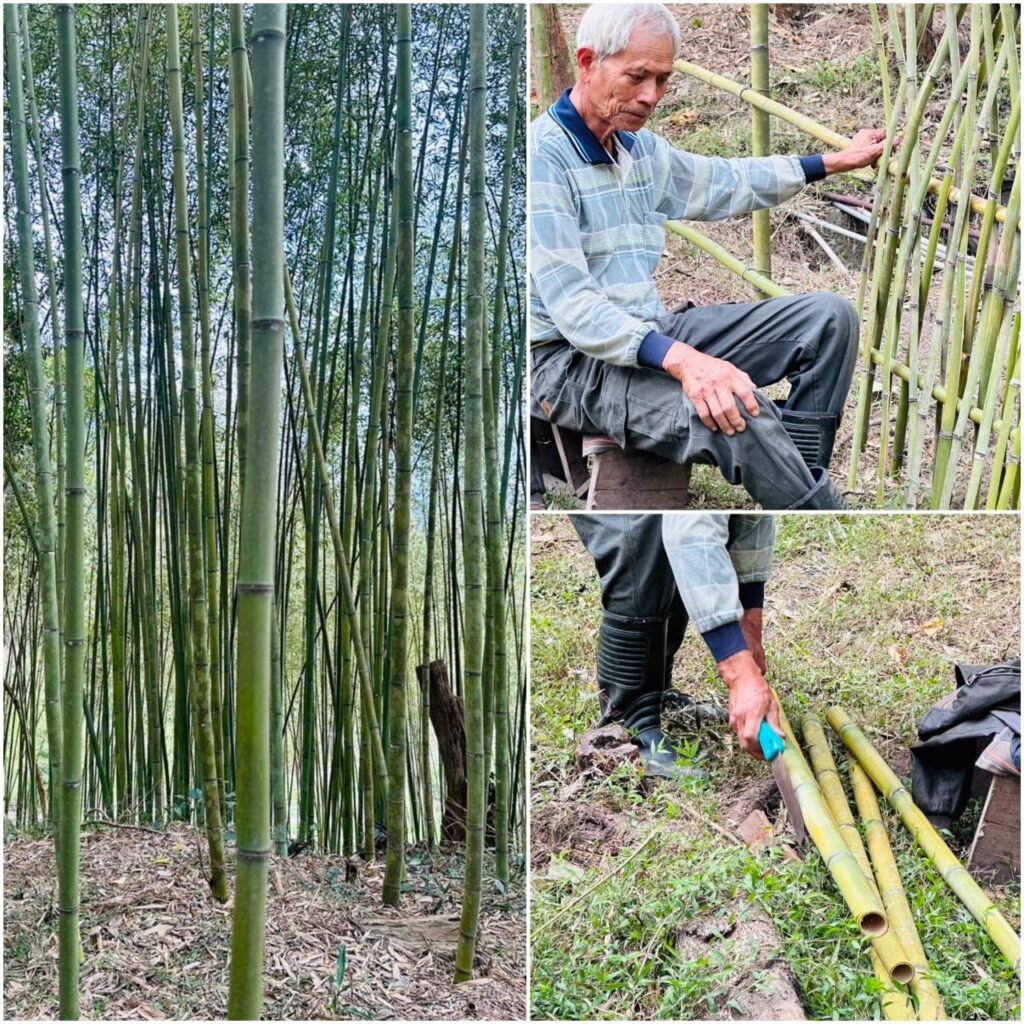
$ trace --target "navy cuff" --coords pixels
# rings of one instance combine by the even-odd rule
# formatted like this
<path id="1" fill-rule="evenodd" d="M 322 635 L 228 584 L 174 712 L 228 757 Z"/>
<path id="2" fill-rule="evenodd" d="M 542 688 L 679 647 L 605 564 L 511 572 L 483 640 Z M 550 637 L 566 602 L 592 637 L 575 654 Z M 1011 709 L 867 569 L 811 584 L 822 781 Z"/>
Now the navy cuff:
<path id="1" fill-rule="evenodd" d="M 817 155 L 803 156 L 799 157 L 800 164 L 804 172 L 807 184 L 821 180 L 827 177 L 823 157 L 816 154 Z"/>
<path id="2" fill-rule="evenodd" d="M 737 652 L 749 649 L 744 635 L 738 622 L 731 622 L 712 629 L 702 634 L 715 661 L 720 662 Z"/>
<path id="3" fill-rule="evenodd" d="M 674 340 L 652 329 L 644 338 L 637 351 L 637 361 L 639 365 L 656 369 L 661 369 L 666 355 Z"/>
<path id="4" fill-rule="evenodd" d="M 764 608 L 765 583 L 762 581 L 752 581 L 739 584 L 739 599 L 742 606 L 745 610 L 753 608 Z"/>

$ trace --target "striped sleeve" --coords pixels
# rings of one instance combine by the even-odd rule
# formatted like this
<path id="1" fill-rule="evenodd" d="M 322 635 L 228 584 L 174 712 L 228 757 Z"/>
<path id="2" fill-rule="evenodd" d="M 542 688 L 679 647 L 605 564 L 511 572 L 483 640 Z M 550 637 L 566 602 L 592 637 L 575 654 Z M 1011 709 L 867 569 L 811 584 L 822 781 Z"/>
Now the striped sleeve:
<path id="1" fill-rule="evenodd" d="M 672 219 L 687 220 L 720 220 L 779 205 L 799 192 L 808 182 L 799 157 L 775 156 L 760 158 L 727 158 L 702 156 L 677 149 L 660 137 L 652 135 L 656 146 L 653 163 L 658 209 Z"/>

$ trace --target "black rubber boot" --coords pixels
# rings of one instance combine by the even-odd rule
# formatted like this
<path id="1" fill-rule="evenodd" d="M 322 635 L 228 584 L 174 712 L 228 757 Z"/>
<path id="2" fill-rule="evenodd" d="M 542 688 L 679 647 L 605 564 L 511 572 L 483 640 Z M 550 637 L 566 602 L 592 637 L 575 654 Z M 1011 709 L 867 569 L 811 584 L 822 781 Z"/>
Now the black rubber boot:
<path id="1" fill-rule="evenodd" d="M 801 412 L 787 409 L 784 402 L 776 402 L 779 408 L 783 427 L 794 443 L 808 467 L 829 467 L 839 423 L 839 415 L 832 413 L 823 413 Z"/>
<path id="2" fill-rule="evenodd" d="M 831 480 L 827 469 L 819 466 L 809 468 L 815 479 L 815 483 L 805 496 L 788 508 L 791 510 L 842 510 L 848 508 L 842 495 Z"/>
<path id="3" fill-rule="evenodd" d="M 616 723 L 626 728 L 639 748 L 645 771 L 650 775 L 666 778 L 700 777 L 704 774 L 698 770 L 677 765 L 680 753 L 666 738 L 661 728 L 662 703 L 668 681 L 666 677 L 666 618 L 629 618 L 605 611 L 603 615 L 600 636 L 597 670 L 602 712 L 601 725 Z"/>

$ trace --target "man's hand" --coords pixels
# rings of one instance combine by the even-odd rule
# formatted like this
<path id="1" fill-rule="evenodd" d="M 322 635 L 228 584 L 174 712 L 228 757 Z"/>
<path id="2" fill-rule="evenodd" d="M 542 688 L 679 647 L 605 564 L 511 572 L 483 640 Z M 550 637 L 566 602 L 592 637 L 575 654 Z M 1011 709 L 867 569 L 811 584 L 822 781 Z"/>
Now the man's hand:
<path id="1" fill-rule="evenodd" d="M 778 713 L 778 707 L 770 688 L 750 651 L 739 651 L 718 663 L 719 671 L 729 691 L 729 726 L 737 735 L 742 749 L 755 759 L 764 760 L 758 739 L 761 722 L 766 718 L 779 735 L 783 735 Z"/>
<path id="2" fill-rule="evenodd" d="M 700 352 L 678 340 L 671 345 L 663 361 L 663 369 L 680 382 L 684 391 L 693 403 L 702 422 L 712 431 L 720 429 L 729 436 L 745 429 L 745 422 L 736 402 L 736 397 L 753 417 L 759 415 L 759 407 L 754 393 L 755 386 L 749 376 L 728 362 Z"/>
<path id="3" fill-rule="evenodd" d="M 825 154 L 823 158 L 826 174 L 846 172 L 873 165 L 883 154 L 886 135 L 885 129 L 861 129 L 853 136 L 848 146 L 842 152 Z M 892 146 L 893 153 L 897 149 L 903 139 L 900 135 L 893 139 Z"/>
<path id="4" fill-rule="evenodd" d="M 762 640 L 762 608 L 750 608 L 745 611 L 740 621 L 740 626 L 756 665 L 763 676 L 767 674 L 766 660 Z"/>

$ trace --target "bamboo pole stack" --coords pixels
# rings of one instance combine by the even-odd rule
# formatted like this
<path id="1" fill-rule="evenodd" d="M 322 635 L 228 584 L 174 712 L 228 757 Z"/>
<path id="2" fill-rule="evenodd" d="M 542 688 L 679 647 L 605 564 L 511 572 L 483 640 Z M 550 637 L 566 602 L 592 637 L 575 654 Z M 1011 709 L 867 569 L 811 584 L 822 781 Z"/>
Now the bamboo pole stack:
<path id="1" fill-rule="evenodd" d="M 827 709 L 826 718 L 863 769 L 898 813 L 918 844 L 940 873 L 943 879 L 987 932 L 1018 974 L 1020 970 L 1020 940 L 1015 930 L 955 856 L 896 776 L 860 730 L 840 707 Z"/>
<path id="2" fill-rule="evenodd" d="M 806 759 L 779 701 L 780 720 L 787 743 L 782 756 L 810 836 L 870 945 L 871 966 L 882 987 L 879 997 L 883 1016 L 889 1020 L 945 1020 L 943 1001 L 935 985 L 882 819 L 875 791 L 876 786 L 898 812 L 919 846 L 1019 975 L 1020 941 L 1015 931 L 942 840 L 900 782 L 849 717 L 838 707 L 828 708 L 826 718 L 850 752 L 849 775 L 864 834 L 855 819 L 820 719 L 810 712 L 803 718 L 802 731 L 810 762 Z"/>
<path id="3" fill-rule="evenodd" d="M 902 489 L 907 507 L 1019 508 L 1020 400 L 1019 374 L 1020 126 L 1019 8 L 1001 3 L 996 14 L 989 5 L 944 5 L 946 28 L 926 65 L 918 50 L 924 20 L 911 4 L 885 7 L 886 34 L 878 5 L 870 5 L 884 104 L 877 121 L 886 125 L 888 143 L 876 173 L 866 168 L 850 176 L 873 183 L 872 205 L 857 303 L 862 319 L 858 396 L 848 480 L 851 490 L 862 486 L 861 464 L 876 422 L 878 457 L 874 478 L 876 503 L 885 504 L 894 486 Z M 715 88 L 730 92 L 753 107 L 754 145 L 761 144 L 761 116 L 779 117 L 832 149 L 843 149 L 850 140 L 767 96 L 767 35 L 758 4 L 751 12 L 751 85 L 741 84 L 680 59 L 675 69 Z M 771 271 L 760 227 L 755 224 L 755 275 L 725 253 L 703 248 L 761 290 Z M 927 232 L 922 213 L 929 195 L 936 199 Z M 971 228 L 977 228 L 973 273 L 968 270 Z M 1013 179 L 1008 198 L 1003 206 L 1004 182 Z M 970 40 L 965 57 L 960 50 L 964 35 Z M 939 114 L 935 129 L 925 127 Z"/>

